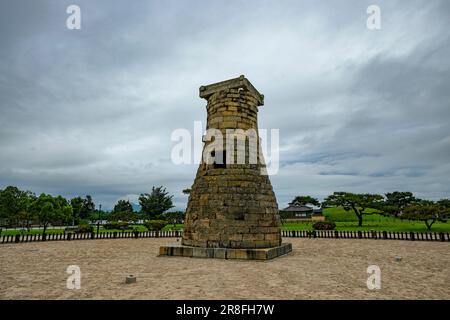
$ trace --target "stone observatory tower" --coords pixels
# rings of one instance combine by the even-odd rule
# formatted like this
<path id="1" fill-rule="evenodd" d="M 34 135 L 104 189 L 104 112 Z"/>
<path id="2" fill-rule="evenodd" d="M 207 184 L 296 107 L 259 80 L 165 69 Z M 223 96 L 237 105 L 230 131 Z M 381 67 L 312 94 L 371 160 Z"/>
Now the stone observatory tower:
<path id="1" fill-rule="evenodd" d="M 282 244 L 277 202 L 266 170 L 260 146 L 257 119 L 258 107 L 264 105 L 264 98 L 243 75 L 237 78 L 200 87 L 200 97 L 207 100 L 207 130 L 203 140 L 203 155 L 188 201 L 182 241 L 182 245 L 160 247 L 160 255 L 170 255 L 234 259 L 271 259 L 293 250 L 290 244 Z"/>

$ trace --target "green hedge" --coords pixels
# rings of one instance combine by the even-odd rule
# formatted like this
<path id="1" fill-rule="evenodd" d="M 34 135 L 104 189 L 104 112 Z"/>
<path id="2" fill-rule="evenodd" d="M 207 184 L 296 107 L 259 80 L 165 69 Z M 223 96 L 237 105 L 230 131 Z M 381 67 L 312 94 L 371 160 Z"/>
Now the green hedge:
<path id="1" fill-rule="evenodd" d="M 163 220 L 149 220 L 144 223 L 144 226 L 150 231 L 158 231 L 162 230 L 167 224 L 167 221 Z"/>
<path id="2" fill-rule="evenodd" d="M 109 230 L 114 229 L 123 230 L 127 230 L 129 227 L 129 223 L 127 222 L 110 222 L 103 225 L 103 228 Z"/>
<path id="3" fill-rule="evenodd" d="M 334 222 L 330 221 L 316 221 L 312 226 L 314 230 L 333 230 L 336 228 L 336 224 Z"/>

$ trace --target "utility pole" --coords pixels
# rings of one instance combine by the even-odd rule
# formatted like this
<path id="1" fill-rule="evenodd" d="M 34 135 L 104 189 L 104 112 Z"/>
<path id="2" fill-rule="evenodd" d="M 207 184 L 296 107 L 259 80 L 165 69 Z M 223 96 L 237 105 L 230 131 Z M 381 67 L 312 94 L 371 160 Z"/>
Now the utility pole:
<path id="1" fill-rule="evenodd" d="M 101 209 L 102 205 L 100 203 L 99 208 L 99 215 L 97 225 L 97 237 L 99 233 L 100 222 L 101 218 Z"/>

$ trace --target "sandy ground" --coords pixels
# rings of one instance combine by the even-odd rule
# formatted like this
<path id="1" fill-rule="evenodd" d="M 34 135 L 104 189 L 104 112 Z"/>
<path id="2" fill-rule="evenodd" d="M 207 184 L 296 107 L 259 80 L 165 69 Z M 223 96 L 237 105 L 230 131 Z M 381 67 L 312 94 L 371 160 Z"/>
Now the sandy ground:
<path id="1" fill-rule="evenodd" d="M 177 242 L 174 238 L 161 239 L 130 239 L 34 243 L 0 245 L 0 299 L 299 299 L 450 299 L 450 244 L 446 243 L 345 239 L 285 239 L 293 244 L 294 249 L 291 254 L 266 262 L 170 257 L 156 257 L 160 245 Z M 66 288 L 67 273 L 66 268 L 70 265 L 78 265 L 81 270 L 81 290 L 70 290 Z M 381 290 L 371 290 L 366 287 L 368 265 L 378 265 L 381 269 Z M 129 274 L 137 275 L 137 284 L 124 284 L 125 277 Z M 403 258 L 399 263 L 393 258 L 398 255 Z"/>

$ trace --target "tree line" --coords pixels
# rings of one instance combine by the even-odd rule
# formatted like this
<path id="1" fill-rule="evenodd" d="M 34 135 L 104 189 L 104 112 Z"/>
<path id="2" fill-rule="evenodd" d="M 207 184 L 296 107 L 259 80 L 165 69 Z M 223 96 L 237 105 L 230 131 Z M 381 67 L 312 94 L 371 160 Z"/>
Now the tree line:
<path id="1" fill-rule="evenodd" d="M 166 212 L 170 209 L 174 207 L 172 201 L 173 195 L 170 195 L 163 186 L 153 187 L 149 193 L 142 193 L 139 197 L 139 203 L 142 209 L 138 212 L 135 212 L 132 205 L 129 200 L 118 200 L 111 212 L 104 212 L 97 209 L 95 204 L 90 195 L 83 197 L 79 196 L 71 199 L 66 199 L 60 195 L 54 196 L 44 193 L 37 195 L 30 191 L 21 190 L 17 187 L 13 186 L 9 186 L 0 191 L 0 226 L 15 227 L 19 227 L 29 230 L 33 224 L 38 224 L 42 226 L 44 234 L 49 225 L 73 225 L 86 224 L 90 221 L 107 218 L 110 221 L 130 221 L 159 219 L 163 219 L 171 223 L 176 223 L 183 219 L 184 212 Z"/>
<path id="2" fill-rule="evenodd" d="M 365 194 L 359 194 L 347 192 L 335 192 L 327 197 L 321 202 L 317 199 L 310 196 L 297 196 L 288 204 L 313 205 L 323 207 L 343 207 L 345 211 L 354 213 L 358 220 L 358 226 L 362 227 L 364 216 L 376 213 L 382 215 L 396 217 L 402 219 L 420 221 L 424 222 L 429 231 L 436 221 L 446 222 L 450 216 L 450 199 L 442 199 L 438 201 L 425 200 L 415 197 L 412 192 L 405 192 L 395 191 L 384 195 L 364 193 Z"/>
<path id="3" fill-rule="evenodd" d="M 181 223 L 184 217 L 184 212 L 166 212 L 174 207 L 172 201 L 173 195 L 169 194 L 163 186 L 153 187 L 149 193 L 143 193 L 139 195 L 140 212 L 135 212 L 129 200 L 118 200 L 111 212 L 103 212 L 98 210 L 90 195 L 68 199 L 60 195 L 54 196 L 43 193 L 38 196 L 30 191 L 25 191 L 13 186 L 9 186 L 0 191 L 0 226 L 17 227 L 30 230 L 32 224 L 43 225 L 44 233 L 49 225 L 71 225 L 88 224 L 87 220 L 107 219 L 109 222 L 147 220 L 165 221 L 172 224 Z M 365 193 L 361 194 L 346 192 L 335 192 L 327 197 L 321 202 L 312 196 L 297 196 L 288 204 L 312 205 L 319 206 L 323 208 L 337 206 L 356 215 L 359 227 L 363 225 L 364 216 L 376 213 L 387 216 L 391 216 L 403 219 L 423 221 L 429 231 L 436 221 L 446 222 L 450 216 L 450 199 L 442 199 L 438 201 L 425 200 L 415 197 L 412 192 L 404 192 L 396 191 L 382 195 Z M 191 190 L 187 189 L 182 192 L 188 195 Z"/>

